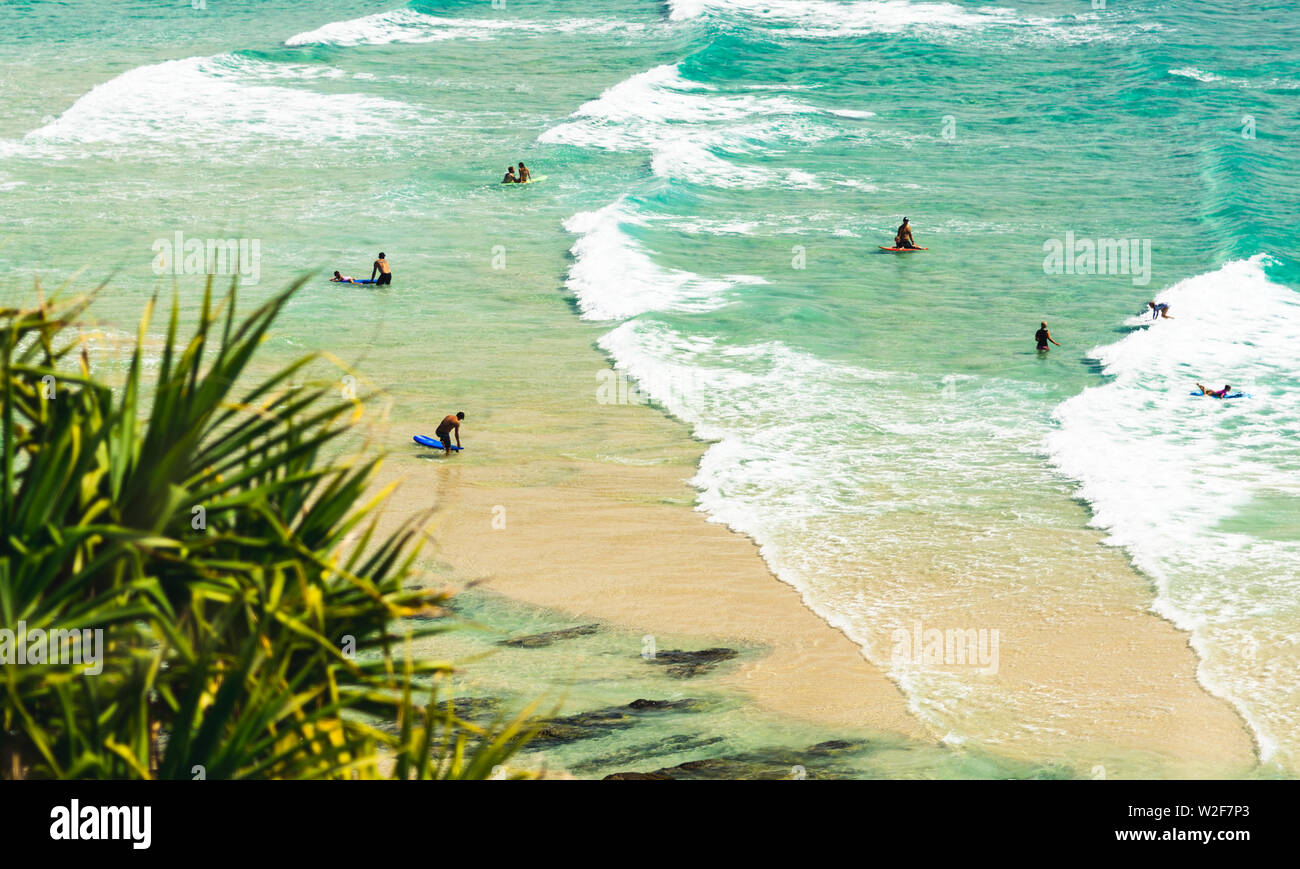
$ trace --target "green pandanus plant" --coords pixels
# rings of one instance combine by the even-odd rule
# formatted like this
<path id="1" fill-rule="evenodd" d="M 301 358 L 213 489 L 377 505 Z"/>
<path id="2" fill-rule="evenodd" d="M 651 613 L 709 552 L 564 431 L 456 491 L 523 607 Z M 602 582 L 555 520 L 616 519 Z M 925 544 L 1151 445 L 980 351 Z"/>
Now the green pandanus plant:
<path id="1" fill-rule="evenodd" d="M 251 377 L 254 355 L 299 282 L 240 320 L 235 288 L 215 307 L 210 280 L 189 342 L 180 345 L 179 304 L 175 299 L 159 356 L 145 383 L 145 349 L 153 302 L 148 305 L 124 375 L 115 386 L 97 372 L 76 328 L 90 298 L 0 310 L 0 439 L 0 627 L 15 635 L 9 647 L 38 638 L 103 638 L 95 664 L 49 660 L 0 664 L 0 778 L 484 778 L 499 772 L 531 735 L 528 714 L 484 728 L 459 718 L 438 692 L 451 683 L 452 663 L 412 656 L 411 641 L 455 627 L 439 614 L 447 596 L 419 585 L 415 562 L 425 537 L 419 515 L 386 535 L 379 532 L 379 508 L 392 488 L 372 493 L 379 457 L 339 460 L 337 441 L 358 418 L 362 399 L 347 399 L 334 384 L 295 384 L 317 357 L 310 354 L 259 379 Z"/>

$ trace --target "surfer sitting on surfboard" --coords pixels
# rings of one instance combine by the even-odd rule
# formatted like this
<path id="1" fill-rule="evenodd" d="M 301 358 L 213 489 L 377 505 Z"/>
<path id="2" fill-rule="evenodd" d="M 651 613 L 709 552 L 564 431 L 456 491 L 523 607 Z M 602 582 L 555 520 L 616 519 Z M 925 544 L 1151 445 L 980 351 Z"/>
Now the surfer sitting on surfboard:
<path id="1" fill-rule="evenodd" d="M 912 249 L 918 249 L 914 242 L 908 218 L 904 217 L 902 223 L 896 233 L 894 244 L 895 248 Z"/>
<path id="2" fill-rule="evenodd" d="M 1201 394 L 1221 399 L 1227 396 L 1231 390 L 1231 386 L 1227 385 L 1221 390 L 1212 391 L 1207 389 L 1199 383 L 1195 385 L 1201 390 Z"/>
<path id="3" fill-rule="evenodd" d="M 335 270 L 331 279 L 331 282 L 343 282 L 350 283 L 354 282 L 353 277 L 341 276 L 340 271 Z"/>
<path id="4" fill-rule="evenodd" d="M 529 183 L 532 179 L 531 172 L 521 161 L 518 165 L 518 183 Z"/>
<path id="5" fill-rule="evenodd" d="M 464 412 L 458 412 L 453 416 L 447 415 L 437 428 L 436 433 L 444 447 L 445 455 L 450 455 L 451 451 L 450 435 L 454 431 L 456 440 L 456 448 L 461 448 L 459 433 L 460 424 L 465 418 Z"/>
<path id="6" fill-rule="evenodd" d="M 515 174 L 515 170 L 513 166 L 508 166 L 506 174 L 501 183 L 508 184 L 518 183 L 519 181 Z"/>

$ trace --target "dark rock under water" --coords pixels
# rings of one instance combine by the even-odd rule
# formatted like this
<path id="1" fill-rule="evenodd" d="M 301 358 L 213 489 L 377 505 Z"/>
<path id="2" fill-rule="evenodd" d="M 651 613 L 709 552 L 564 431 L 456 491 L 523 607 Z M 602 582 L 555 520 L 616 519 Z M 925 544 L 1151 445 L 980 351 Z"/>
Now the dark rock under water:
<path id="1" fill-rule="evenodd" d="M 720 663 L 737 657 L 739 652 L 734 649 L 717 647 L 707 649 L 690 651 L 684 650 L 665 650 L 656 652 L 654 656 L 646 658 L 647 662 L 666 666 L 668 675 L 675 678 L 690 678 L 712 670 Z"/>
<path id="2" fill-rule="evenodd" d="M 720 756 L 691 761 L 646 772 L 636 771 L 619 772 L 604 776 L 604 780 L 769 780 L 863 778 L 862 770 L 842 761 L 870 754 L 875 748 L 867 741 L 834 740 L 817 744 L 803 750 L 780 747 L 765 748 L 734 755 Z"/>
<path id="3" fill-rule="evenodd" d="M 654 700 L 638 699 L 624 706 L 607 707 L 544 720 L 530 743 L 530 747 L 568 743 L 596 736 L 609 731 L 631 727 L 645 714 L 665 711 L 686 712 L 700 711 L 705 705 L 704 701 L 689 698 L 680 700 Z"/>
<path id="4" fill-rule="evenodd" d="M 508 639 L 500 641 L 496 645 L 519 648 L 535 648 L 549 646 L 556 642 L 596 633 L 602 628 L 597 624 L 588 624 L 574 627 Z"/>

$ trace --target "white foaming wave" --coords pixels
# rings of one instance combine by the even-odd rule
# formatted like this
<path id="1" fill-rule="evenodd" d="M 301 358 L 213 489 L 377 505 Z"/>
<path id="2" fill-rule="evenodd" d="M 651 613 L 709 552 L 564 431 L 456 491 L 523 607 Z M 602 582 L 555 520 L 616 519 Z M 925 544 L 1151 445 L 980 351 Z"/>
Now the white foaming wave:
<path id="1" fill-rule="evenodd" d="M 206 147 L 264 139 L 326 142 L 394 132 L 398 121 L 419 119 L 413 107 L 392 100 L 358 94 L 330 94 L 263 83 L 270 77 L 295 77 L 302 69 L 269 70 L 267 63 L 229 55 L 195 57 L 134 68 L 92 89 L 54 120 L 24 136 L 23 145 L 60 145 L 94 143 L 124 145 L 153 140 L 175 145 Z"/>
<path id="2" fill-rule="evenodd" d="M 1008 742 L 1059 724 L 1077 706 L 1077 698 L 1061 695 L 1045 705 L 1038 691 L 1028 704 L 1003 680 L 982 678 L 976 671 L 935 669 L 893 657 L 890 646 L 892 629 L 953 606 L 952 596 L 977 583 L 1007 593 L 1026 587 L 1026 563 L 1045 574 L 1072 569 L 1086 575 L 1100 568 L 1096 547 L 1059 545 L 1059 515 L 1014 493 L 1053 490 L 1047 471 L 1024 452 L 1039 442 L 1046 422 L 1036 411 L 1047 388 L 1030 383 L 957 376 L 936 380 L 822 359 L 778 341 L 729 348 L 714 338 L 688 336 L 650 318 L 639 318 L 613 329 L 598 342 L 647 395 L 710 442 L 693 483 L 699 491 L 699 507 L 714 520 L 753 538 L 773 572 L 799 592 L 809 608 L 856 643 L 866 657 L 897 681 L 914 713 L 952 741 Z M 1060 551 L 1043 547 L 1049 537 Z"/>
<path id="3" fill-rule="evenodd" d="M 664 406 L 671 414 L 691 424 L 700 438 L 717 441 L 746 441 L 769 455 L 772 443 L 790 426 L 790 391 L 796 383 L 821 415 L 835 406 L 841 407 L 844 393 L 893 376 L 857 366 L 827 362 L 776 341 L 746 346 L 726 346 L 709 337 L 684 335 L 658 323 L 637 321 L 623 323 L 598 341 L 624 371 L 637 380 L 641 390 Z M 831 441 L 810 422 L 807 434 L 809 441 Z M 799 456 L 784 456 L 780 464 L 797 465 L 803 459 Z M 829 398 L 833 392 L 836 398 L 820 405 L 811 398 Z M 743 531 L 751 534 L 754 529 L 746 523 Z M 808 459 L 815 466 L 819 459 Z"/>
<path id="4" fill-rule="evenodd" d="M 764 282 L 761 278 L 737 275 L 709 279 L 685 270 L 662 268 L 655 263 L 643 244 L 624 231 L 624 226 L 643 225 L 643 221 L 621 200 L 596 211 L 578 213 L 564 222 L 564 229 L 580 236 L 571 249 L 574 260 L 565 283 L 574 295 L 584 318 L 596 320 L 624 319 L 651 311 L 706 311 L 726 303 L 727 295 L 737 286 Z"/>
<path id="5" fill-rule="evenodd" d="M 1171 75 L 1187 78 L 1204 83 L 1223 83 L 1245 89 L 1274 89 L 1287 90 L 1300 89 L 1300 80 L 1289 80 L 1274 78 L 1266 80 L 1252 80 L 1243 78 L 1227 77 L 1193 67 L 1185 67 L 1168 70 Z"/>
<path id="6" fill-rule="evenodd" d="M 712 220 L 701 218 L 697 219 L 672 219 L 668 221 L 672 227 L 693 235 L 700 234 L 723 235 L 751 235 L 760 224 L 755 221 L 742 221 Z"/>
<path id="7" fill-rule="evenodd" d="M 1182 68 L 1169 70 L 1170 74 L 1182 77 L 1191 78 L 1203 82 L 1212 82 L 1221 80 L 1222 77 L 1216 74 L 1204 71 L 1192 67 Z"/>
<path id="8" fill-rule="evenodd" d="M 696 124 L 730 122 L 765 116 L 794 116 L 818 112 L 814 107 L 786 97 L 720 94 L 713 86 L 685 79 L 676 65 L 665 64 L 635 75 L 609 88 L 597 98 L 582 105 L 573 114 L 570 122 L 547 131 L 540 140 L 544 142 L 570 142 L 569 132 L 612 125 L 621 135 L 604 147 L 616 147 L 626 139 L 629 132 L 643 131 L 640 141 L 651 142 L 661 126 L 667 124 Z"/>
<path id="9" fill-rule="evenodd" d="M 1060 429 L 1047 437 L 1048 454 L 1059 469 L 1079 483 L 1079 492 L 1092 506 L 1095 525 L 1108 531 L 1108 542 L 1126 548 L 1137 567 L 1152 577 L 1157 589 L 1156 611 L 1188 631 L 1202 660 L 1200 676 L 1207 688 L 1235 703 L 1256 733 L 1263 758 L 1294 766 L 1300 756 L 1300 715 L 1293 700 L 1300 687 L 1300 651 L 1294 642 L 1300 583 L 1300 488 L 1294 482 L 1300 459 L 1295 440 L 1300 433 L 1300 345 L 1300 295 L 1268 279 L 1262 255 L 1184 280 L 1158 296 L 1170 305 L 1171 320 L 1133 319 L 1150 327 L 1092 351 L 1113 381 L 1084 391 L 1055 410 Z M 1275 503 L 1268 518 L 1291 529 L 1279 539 L 1267 531 L 1250 534 L 1233 518 L 1258 514 L 1258 503 Z M 1228 382 L 1255 397 L 1225 401 L 1188 395 L 1198 381 L 1214 389 Z"/>
<path id="10" fill-rule="evenodd" d="M 880 186 L 866 179 L 846 177 L 842 177 L 831 180 L 833 185 L 865 190 L 871 192 L 875 192 L 880 190 Z"/>
<path id="11" fill-rule="evenodd" d="M 336 67 L 270 61 L 230 54 L 214 56 L 210 60 L 209 67 L 213 74 L 225 74 L 250 79 L 272 80 L 279 79 L 302 80 L 354 78 L 360 80 L 374 80 L 374 75 L 359 73 L 349 73 Z"/>
<path id="12" fill-rule="evenodd" d="M 781 26 L 780 34 L 798 38 L 833 38 L 912 31 L 947 38 L 997 27 L 1018 40 L 1072 43 L 1121 40 L 1159 28 L 1155 23 L 1109 22 L 1096 14 L 1077 14 L 1062 18 L 1020 17 L 1013 8 L 990 6 L 974 9 L 948 2 L 910 2 L 906 0 L 866 0 L 862 2 L 837 2 L 833 0 L 669 0 L 671 20 L 686 20 L 709 17 L 725 20 L 740 19 Z"/>
<path id="13" fill-rule="evenodd" d="M 854 119 L 867 119 L 876 115 L 874 112 L 858 110 L 849 110 L 842 109 L 838 110 L 830 110 L 830 114 L 840 117 Z"/>
<path id="14" fill-rule="evenodd" d="M 939 2 L 915 3 L 904 0 L 875 0 L 855 3 L 830 0 L 669 0 L 670 18 L 674 20 L 687 20 L 709 14 L 728 16 L 744 15 L 772 23 L 804 25 L 811 28 L 879 32 L 895 32 L 919 25 L 976 26 L 1014 21 L 1014 10 L 998 7 L 990 7 L 972 10 L 953 3 Z"/>
<path id="15" fill-rule="evenodd" d="M 799 188 L 810 189 L 819 189 L 822 185 L 818 183 L 814 175 L 805 171 L 795 169 L 788 172 L 785 178 L 785 183 L 790 186 Z"/>
<path id="16" fill-rule="evenodd" d="M 1261 256 L 1183 281 L 1158 296 L 1170 304 L 1171 320 L 1153 320 L 1141 314 L 1129 324 L 1150 326 L 1111 345 L 1091 350 L 1113 382 L 1086 390 L 1057 409 L 1063 428 L 1050 439 L 1054 452 L 1074 470 L 1088 469 L 1085 493 L 1097 491 L 1097 525 L 1112 529 L 1114 543 L 1127 546 L 1176 548 L 1207 532 L 1246 499 L 1254 483 L 1249 456 L 1242 455 L 1243 467 L 1224 467 L 1231 444 L 1221 444 L 1211 465 L 1200 464 L 1206 447 L 1218 441 L 1223 422 L 1247 423 L 1267 401 L 1269 413 L 1296 414 L 1297 407 L 1271 401 L 1260 391 L 1295 381 L 1290 372 L 1300 370 L 1300 355 L 1291 336 L 1300 330 L 1300 302 L 1293 291 L 1268 281 Z M 1153 451 L 1163 456 L 1160 479 L 1144 483 L 1144 492 L 1115 498 L 1110 486 L 1129 487 L 1132 462 L 1141 462 L 1140 453 Z M 1217 389 L 1219 380 L 1232 380 L 1235 387 L 1255 393 L 1255 399 L 1209 403 L 1187 396 L 1198 380 Z M 1113 426 L 1121 448 L 1130 451 L 1126 461 L 1098 459 L 1094 436 Z M 1126 503 L 1137 513 L 1168 523 L 1159 540 L 1147 540 L 1148 526 L 1127 514 Z"/>
<path id="17" fill-rule="evenodd" d="M 704 145 L 684 139 L 668 143 L 655 151 L 651 164 L 654 174 L 661 177 L 671 177 L 692 182 L 727 187 L 762 185 L 775 177 L 771 171 L 759 168 L 738 166 L 717 156 Z"/>
<path id="18" fill-rule="evenodd" d="M 330 45 L 343 47 L 400 43 L 418 44 L 454 39 L 483 40 L 506 36 L 517 37 L 521 35 L 536 36 L 551 33 L 585 33 L 634 32 L 644 30 L 646 26 L 640 23 L 583 18 L 568 18 L 551 21 L 523 20 L 508 18 L 456 18 L 436 16 L 408 9 L 401 9 L 328 24 L 314 30 L 295 35 L 285 41 L 285 46 Z"/>
<path id="19" fill-rule="evenodd" d="M 831 117 L 859 119 L 871 117 L 871 112 L 840 109 L 827 111 L 787 97 L 721 93 L 715 87 L 685 79 L 675 65 L 661 65 L 626 79 L 580 107 L 566 121 L 544 132 L 537 141 L 549 144 L 566 144 L 620 151 L 651 151 L 654 174 L 717 187 L 775 183 L 798 187 L 816 186 L 807 175 L 764 168 L 736 166 L 718 153 L 737 155 L 756 150 L 761 145 L 785 142 L 808 145 L 841 132 L 824 119 Z"/>

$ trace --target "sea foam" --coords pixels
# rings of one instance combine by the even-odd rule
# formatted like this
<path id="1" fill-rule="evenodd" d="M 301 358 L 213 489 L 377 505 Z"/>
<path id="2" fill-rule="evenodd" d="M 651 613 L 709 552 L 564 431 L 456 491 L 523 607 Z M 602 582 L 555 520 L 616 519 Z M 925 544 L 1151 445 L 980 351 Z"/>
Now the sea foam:
<path id="1" fill-rule="evenodd" d="M 395 132 L 401 122 L 418 120 L 416 109 L 396 101 L 362 94 L 324 93 L 305 87 L 295 88 L 271 81 L 333 77 L 328 70 L 292 64 L 275 64 L 231 54 L 208 57 L 194 57 L 137 67 L 95 87 L 54 119 L 25 136 L 26 146 L 98 144 L 135 145 L 152 140 L 168 144 L 205 148 L 246 144 L 255 140 L 285 140 L 320 143 Z M 338 124 L 330 119 L 348 119 Z"/>
<path id="2" fill-rule="evenodd" d="M 637 32 L 646 29 L 642 23 L 586 18 L 558 18 L 552 21 L 518 19 L 506 16 L 470 18 L 457 18 L 431 15 L 410 9 L 400 9 L 328 24 L 290 37 L 284 44 L 288 46 L 331 45 L 344 47 L 401 43 L 417 44 L 456 39 L 476 40 L 564 33 L 593 34 L 615 32 Z"/>
<path id="3" fill-rule="evenodd" d="M 629 228 L 645 225 L 631 206 L 621 200 L 598 210 L 576 214 L 564 223 L 565 229 L 579 235 L 571 250 L 573 261 L 566 282 L 585 318 L 600 320 L 626 319 L 649 311 L 708 311 L 726 303 L 728 294 L 739 286 L 764 282 L 759 278 L 741 275 L 706 278 L 685 270 L 664 268 L 655 263 L 646 247 L 628 232 Z"/>
<path id="4" fill-rule="evenodd" d="M 1187 279 L 1159 294 L 1174 319 L 1133 318 L 1128 325 L 1140 328 L 1117 342 L 1090 351 L 1111 381 L 1063 402 L 1054 413 L 1060 428 L 1047 437 L 1048 454 L 1059 469 L 1075 481 L 1093 511 L 1093 524 L 1108 531 L 1108 543 L 1127 549 L 1136 567 L 1152 578 L 1157 590 L 1156 611 L 1190 632 L 1203 661 L 1200 676 L 1208 688 L 1234 701 L 1256 732 L 1265 760 L 1280 752 L 1295 758 L 1300 721 L 1294 701 L 1300 652 L 1286 628 L 1300 601 L 1300 489 L 1295 472 L 1300 470 L 1300 343 L 1300 295 L 1268 279 L 1265 256 L 1257 256 Z M 1213 389 L 1228 383 L 1253 397 L 1229 400 L 1189 396 L 1198 381 Z"/>
<path id="5" fill-rule="evenodd" d="M 725 92 L 717 87 L 685 78 L 676 65 L 662 65 L 629 77 L 578 108 L 566 121 L 544 132 L 538 141 L 548 144 L 565 144 L 619 151 L 647 151 L 652 154 L 651 169 L 657 176 L 698 184 L 725 187 L 767 184 L 795 187 L 816 186 L 807 173 L 743 164 L 736 159 L 774 145 L 810 145 L 842 133 L 847 122 L 860 121 L 874 116 L 869 110 L 824 109 L 784 96 Z"/>
<path id="6" fill-rule="evenodd" d="M 798 39 L 850 38 L 878 34 L 910 33 L 919 36 L 945 40 L 966 38 L 991 30 L 999 40 L 1074 43 L 1127 40 L 1160 28 L 1156 25 L 1092 13 L 1079 13 L 1055 18 L 1021 15 L 1014 9 L 997 6 L 970 7 L 946 2 L 910 2 L 906 0 L 861 0 L 857 2 L 838 2 L 834 0 L 669 0 L 669 20 L 682 21 L 709 19 L 725 22 L 741 22 L 769 28 L 775 34 Z"/>

